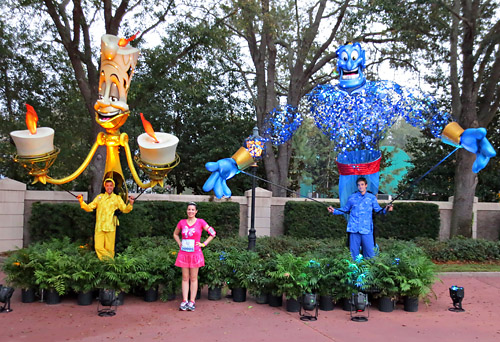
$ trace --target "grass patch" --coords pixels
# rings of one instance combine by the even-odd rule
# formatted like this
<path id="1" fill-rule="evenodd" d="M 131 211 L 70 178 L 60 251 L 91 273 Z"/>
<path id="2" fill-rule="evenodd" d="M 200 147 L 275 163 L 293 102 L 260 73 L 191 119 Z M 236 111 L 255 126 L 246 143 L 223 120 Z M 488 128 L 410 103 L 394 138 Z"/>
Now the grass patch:
<path id="1" fill-rule="evenodd" d="M 447 263 L 439 262 L 435 262 L 437 268 L 437 272 L 500 272 L 500 261 L 476 262 L 470 262 L 456 261 L 454 262 L 445 262 Z"/>

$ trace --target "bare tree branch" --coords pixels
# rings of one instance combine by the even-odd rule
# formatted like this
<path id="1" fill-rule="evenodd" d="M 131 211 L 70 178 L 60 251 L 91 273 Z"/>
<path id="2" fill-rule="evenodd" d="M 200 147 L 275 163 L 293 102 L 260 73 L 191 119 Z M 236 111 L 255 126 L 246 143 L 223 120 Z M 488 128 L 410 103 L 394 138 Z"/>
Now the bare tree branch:
<path id="1" fill-rule="evenodd" d="M 331 32 L 329 37 L 321 46 L 315 53 L 311 61 L 307 67 L 304 72 L 306 78 L 309 79 L 313 73 L 313 70 L 320 70 L 316 66 L 317 62 L 326 50 L 330 45 L 333 40 L 336 36 L 339 28 L 343 20 L 349 4 L 349 0 L 345 0 L 341 8 L 335 25 Z M 331 60 L 330 55 L 328 55 L 327 58 L 322 58 L 321 63 L 317 64 L 325 64 Z"/>
<path id="2" fill-rule="evenodd" d="M 500 19 L 490 30 L 484 37 L 481 41 L 477 50 L 475 54 L 474 59 L 477 61 L 483 53 L 484 50 L 493 45 L 493 46 L 499 43 L 500 41 Z"/>
<path id="3" fill-rule="evenodd" d="M 159 16 L 157 21 L 153 24 L 141 32 L 140 36 L 136 38 L 137 43 L 139 43 L 148 32 L 154 29 L 159 25 L 165 21 L 166 16 L 171 10 L 174 5 L 174 0 L 170 0 L 168 4 L 167 9 Z"/>
<path id="4" fill-rule="evenodd" d="M 478 119 L 479 122 L 486 126 L 493 118 L 496 114 L 498 109 L 498 96 L 500 89 L 500 48 L 497 48 L 495 60 L 492 67 L 482 93 L 484 94 L 479 108 Z"/>

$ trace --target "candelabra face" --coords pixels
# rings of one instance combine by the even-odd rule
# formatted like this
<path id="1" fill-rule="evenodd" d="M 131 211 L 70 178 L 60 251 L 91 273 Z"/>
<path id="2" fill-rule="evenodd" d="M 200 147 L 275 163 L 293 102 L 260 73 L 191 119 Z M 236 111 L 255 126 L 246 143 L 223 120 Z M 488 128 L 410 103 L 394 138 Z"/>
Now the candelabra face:
<path id="1" fill-rule="evenodd" d="M 337 70 L 340 76 L 339 83 L 341 89 L 348 90 L 352 90 L 360 87 L 364 85 L 366 81 L 364 73 L 365 65 L 365 50 L 362 49 L 360 43 L 355 43 L 342 46 L 337 50 L 337 55 L 338 59 L 337 64 Z"/>
<path id="2" fill-rule="evenodd" d="M 111 35 L 104 35 L 101 40 L 101 64 L 99 86 L 99 95 L 94 107 L 96 114 L 96 122 L 108 131 L 117 130 L 125 123 L 129 115 L 129 108 L 127 102 L 127 96 L 131 80 L 137 61 L 139 53 L 138 49 L 127 46 L 120 46 L 118 37 Z"/>

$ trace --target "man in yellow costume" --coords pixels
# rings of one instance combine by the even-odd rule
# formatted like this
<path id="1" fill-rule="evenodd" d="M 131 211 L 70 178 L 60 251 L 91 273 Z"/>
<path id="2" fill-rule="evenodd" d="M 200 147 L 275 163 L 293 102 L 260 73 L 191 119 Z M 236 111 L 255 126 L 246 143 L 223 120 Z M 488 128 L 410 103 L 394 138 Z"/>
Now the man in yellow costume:
<path id="1" fill-rule="evenodd" d="M 96 208 L 96 220 L 94 242 L 96 254 L 101 261 L 104 258 L 114 258 L 116 227 L 119 223 L 117 218 L 114 214 L 117 209 L 124 213 L 129 213 L 133 208 L 134 199 L 129 196 L 129 204 L 126 204 L 120 196 L 113 193 L 115 187 L 115 183 L 113 179 L 107 178 L 104 183 L 105 192 L 97 196 L 90 204 L 86 204 L 80 194 L 78 198 L 81 208 L 88 212 L 92 212 Z"/>

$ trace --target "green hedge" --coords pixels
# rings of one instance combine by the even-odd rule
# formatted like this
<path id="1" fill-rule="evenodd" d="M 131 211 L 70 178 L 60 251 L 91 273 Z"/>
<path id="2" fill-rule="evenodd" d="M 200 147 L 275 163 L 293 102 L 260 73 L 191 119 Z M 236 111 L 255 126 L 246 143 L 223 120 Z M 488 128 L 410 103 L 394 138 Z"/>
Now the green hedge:
<path id="1" fill-rule="evenodd" d="M 435 204 L 429 203 L 394 203 L 394 211 L 384 215 L 375 215 L 374 224 L 377 230 L 377 237 L 401 239 L 402 240 L 410 240 L 420 237 L 425 237 L 435 239 L 439 237 L 440 221 L 439 207 Z M 316 203 L 300 202 L 287 202 L 285 206 L 284 221 L 285 231 L 285 235 L 292 236 L 296 238 L 340 238 L 345 237 L 346 227 L 347 223 L 343 215 L 333 215 L 329 214 L 325 207 Z"/>
<path id="2" fill-rule="evenodd" d="M 440 241 L 424 238 L 416 240 L 417 245 L 424 249 L 427 255 L 433 260 L 442 262 L 453 261 L 467 261 L 478 262 L 494 260 L 500 260 L 500 241 L 492 241 L 481 239 L 473 239 L 461 237 L 455 237 L 445 241 Z"/>
<path id="3" fill-rule="evenodd" d="M 345 237 L 346 227 L 346 221 L 342 215 L 330 215 L 325 206 L 319 205 L 318 203 L 302 202 L 294 202 L 290 201 L 285 204 L 284 215 L 284 221 L 285 235 L 291 236 L 297 238 L 332 238 L 337 239 Z M 333 207 L 339 207 L 334 205 L 332 204 Z"/>
<path id="4" fill-rule="evenodd" d="M 396 203 L 394 206 L 394 211 L 385 215 L 377 215 L 374 222 L 378 230 L 378 237 L 391 238 L 403 240 L 412 240 L 419 237 L 424 237 L 434 239 L 439 238 L 440 222 L 440 214 L 438 205 L 431 203 Z"/>
<path id="5" fill-rule="evenodd" d="M 73 241 L 87 242 L 91 241 L 94 233 L 95 219 L 95 213 L 88 213 L 84 211 L 76 204 L 42 203 L 38 202 L 33 204 L 30 220 L 30 233 L 31 241 L 36 242 L 56 238 L 68 237 Z M 157 236 L 171 236 L 176 225 L 180 219 L 186 218 L 186 203 L 179 202 L 155 201 L 153 202 L 139 202 L 134 205 L 134 209 L 129 214 L 119 214 L 120 227 L 119 232 L 118 251 L 127 246 L 131 240 L 138 237 Z M 219 203 L 203 202 L 198 204 L 198 217 L 202 218 L 215 228 L 219 237 L 229 237 L 238 235 L 240 222 L 239 217 L 239 204 L 231 202 Z"/>

